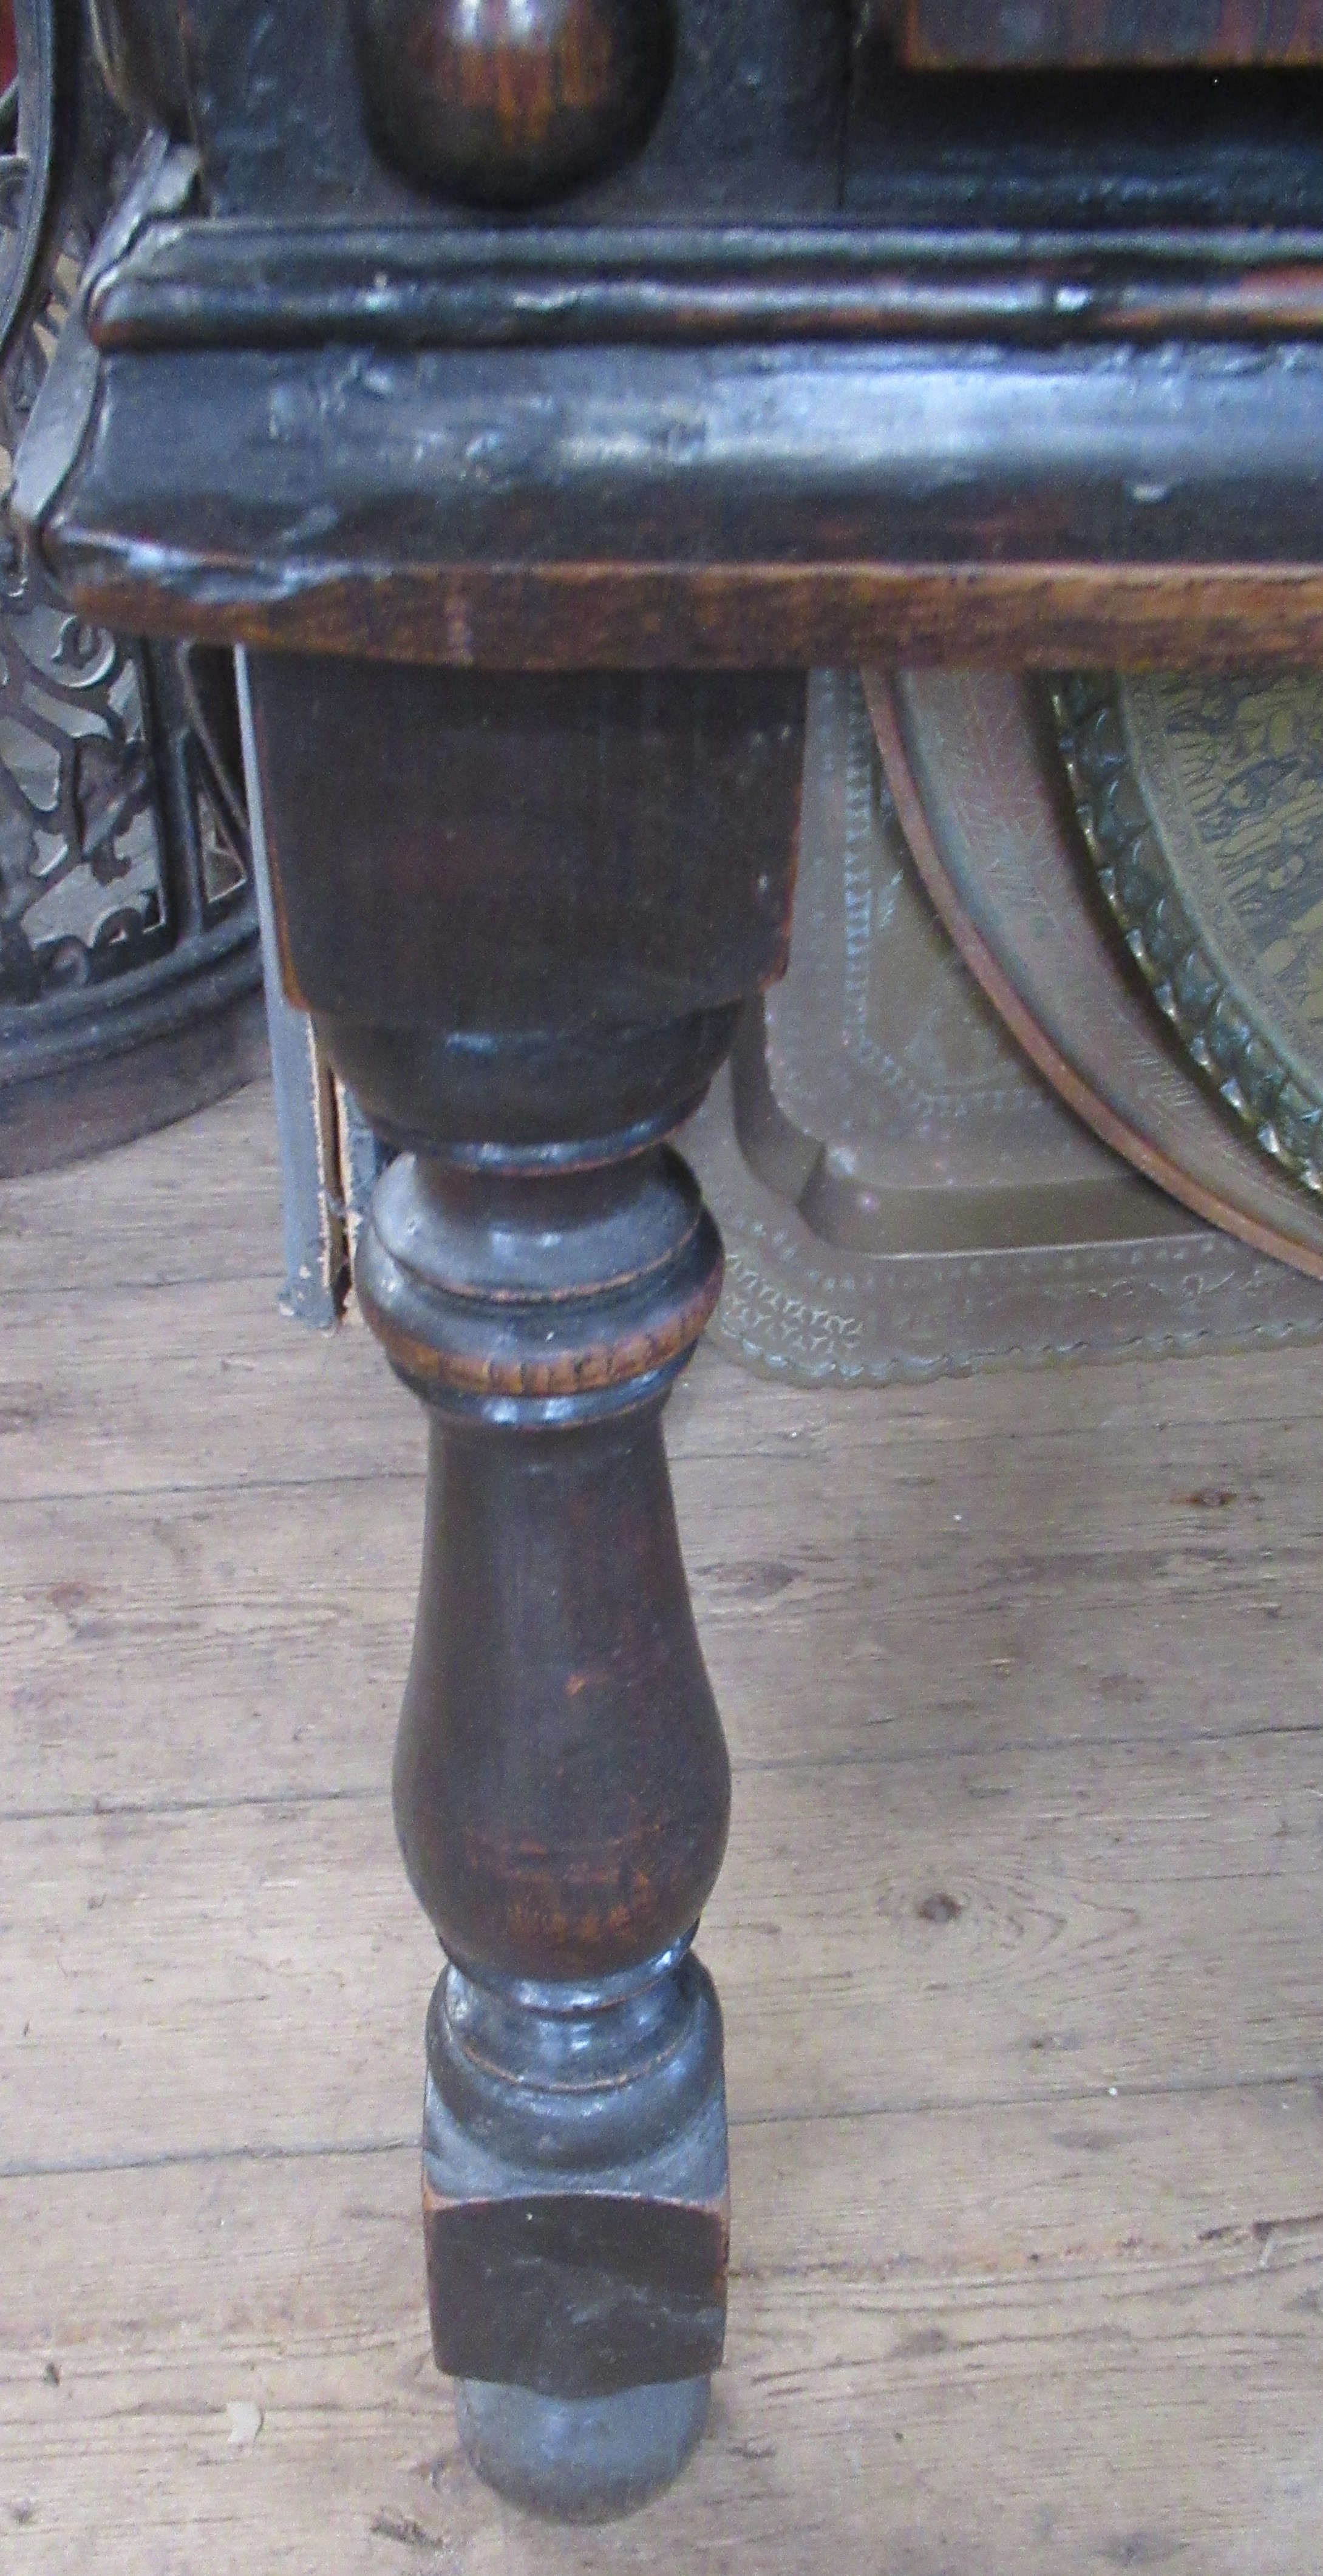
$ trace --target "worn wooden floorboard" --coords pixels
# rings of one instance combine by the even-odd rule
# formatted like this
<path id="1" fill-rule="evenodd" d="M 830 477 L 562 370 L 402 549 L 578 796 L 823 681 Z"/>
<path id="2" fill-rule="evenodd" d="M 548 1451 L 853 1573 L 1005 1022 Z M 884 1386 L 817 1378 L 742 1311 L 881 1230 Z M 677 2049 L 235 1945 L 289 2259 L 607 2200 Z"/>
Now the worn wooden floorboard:
<path id="1" fill-rule="evenodd" d="M 611 2533 L 549 2536 L 492 2501 L 464 2467 L 427 2353 L 416 2211 L 421 2019 L 436 1953 L 396 1862 L 385 1782 L 417 1569 L 422 1425 L 360 1331 L 327 1343 L 282 1321 L 270 1098 L 259 1087 L 192 1124 L 81 1171 L 0 1192 L 0 2567 L 47 2576 L 318 2576 L 711 2571 L 711 2576 L 1061 2576 L 1169 2566 L 1207 2576 L 1314 2576 L 1323 2562 L 1323 1599 L 1323 1354 L 1114 1366 L 838 1398 L 766 1388 L 703 1353 L 670 1411 L 680 1515 L 737 1771 L 733 1846 L 702 1937 L 726 2002 L 736 2215 L 730 2352 L 708 2441 L 676 2494 Z"/>
<path id="2" fill-rule="evenodd" d="M 190 1281 L 259 1283 L 263 1293 L 274 1291 L 283 1276 L 275 1124 L 269 1084 L 255 1082 L 206 1113 L 213 1148 L 200 1167 L 191 1120 L 64 1173 L 0 1182 L 0 1316 L 6 1299 L 77 1297 L 90 1303 L 97 1295 Z"/>
<path id="3" fill-rule="evenodd" d="M 420 1472 L 422 1445 L 413 1401 L 387 1378 L 367 1334 L 358 1326 L 338 1338 L 306 1331 L 293 1349 L 275 1302 L 276 1268 L 254 1277 L 204 1276 L 213 1228 L 209 1222 L 192 1247 L 181 1243 L 179 1276 L 149 1287 L 102 1284 L 77 1304 L 27 1287 L 4 1299 L 0 1361 L 0 1437 L 6 1499 L 188 1493 L 243 1483 L 268 1492 L 323 1481 L 331 1456 L 342 1477 Z M 1252 1509 L 1261 1504 L 1263 1481 L 1290 1474 L 1299 1419 L 1323 1405 L 1323 1351 L 1004 1373 L 886 1392 L 876 1405 L 854 1393 L 761 1386 L 706 1351 L 678 1388 L 668 1415 L 672 1454 L 703 1468 L 738 1460 L 779 1474 L 791 1527 L 800 1495 L 851 1466 L 855 1509 L 876 1527 L 879 1507 L 896 1520 L 939 1492 L 958 1511 L 952 1480 L 991 1442 L 1012 1485 L 1037 1493 L 1044 1474 L 1105 1496 L 1138 1460 L 1132 1511 L 1156 1494 L 1170 1510 L 1216 1508 L 1187 1499 L 1224 1489 Z M 278 1359 L 288 1399 L 279 1445 L 270 1440 L 270 1369 Z M 124 1346 L 133 1334 L 152 1367 L 125 1374 Z M 162 1223 L 179 1220 L 179 1192 Z"/>
<path id="4" fill-rule="evenodd" d="M 898 1469 L 882 1436 L 890 1399 L 859 1401 L 879 1423 L 879 1443 L 843 1478 L 829 1443 L 776 1470 L 783 1507 L 769 1520 L 766 1459 L 731 1452 L 715 1464 L 678 1445 L 675 1481 L 703 1634 L 737 1764 L 850 1758 L 921 1759 L 1064 1741 L 1180 1740 L 1320 1724 L 1315 1688 L 1323 1647 L 1315 1418 L 1269 1426 L 1186 1425 L 1179 1444 L 1131 1422 L 1097 1436 L 1088 1463 L 1060 1420 L 1062 1387 L 1034 1382 L 1056 1414 L 1029 1405 L 1021 1435 L 949 1445 L 925 1471 Z M 360 1372 L 359 1335 L 312 1352 L 272 1310 L 258 1370 L 163 1435 L 220 1474 L 225 1431 L 235 1443 L 224 1481 L 190 1489 L 0 1495 L 0 1588 L 11 1717 L 22 1767 L 21 1809 L 249 1795 L 259 1774 L 269 1791 L 330 1792 L 380 1779 L 372 1718 L 397 1706 L 415 1592 L 422 1504 L 420 1424 L 380 1367 Z M 332 1445 L 323 1415 L 288 1418 L 329 1388 L 342 1406 L 355 1391 L 359 1471 L 278 1483 L 302 1437 Z M 703 1388 L 757 1420 L 774 1402 L 714 1359 L 703 1364 Z M 90 1690 L 115 1701 L 129 1688 L 139 1717 L 131 1737 L 80 1722 Z M 48 1483 L 69 1452 L 32 1432 L 30 1450 Z M 211 1693 L 224 1668 L 228 1722 L 211 1723 Z M 280 1440 L 271 1440 L 267 1381 L 281 1388 Z M 375 1434 L 385 1464 L 375 1475 L 362 1459 Z M 28 1436 L 0 1437 L 0 1460 Z"/>
<path id="5" fill-rule="evenodd" d="M 732 1846 L 702 1937 L 726 2007 L 732 2109 L 746 2117 L 1138 2087 L 1323 2074 L 1323 1741 L 1267 1736 L 1229 1745 L 1087 1747 L 890 1768 L 873 1762 L 751 1772 L 738 1782 Z M 123 2156 L 149 2110 L 153 2134 L 171 2149 L 399 2135 L 413 2117 L 420 2027 L 435 1955 L 401 1877 L 383 1794 L 320 1803 L 41 1819 L 0 1828 L 0 1866 L 11 1968 L 24 1997 L 24 2025 L 0 2044 L 0 2131 L 5 2165 L 41 2161 L 52 2136 Z M 389 1734 L 377 1721 L 378 1766 L 388 1771 Z M 145 2009 L 124 2015 L 126 1985 Z"/>
<path id="6" fill-rule="evenodd" d="M 1319 2104 L 1297 2094 L 1111 2104 L 1081 2128 L 1046 2109 L 819 2124 L 817 2130 L 737 2130 L 732 2157 L 737 2210 L 729 2360 L 710 2437 L 685 2485 L 641 2520 L 609 2534 L 555 2539 L 494 2508 L 463 2465 L 429 2357 L 413 2247 L 417 2178 L 412 2152 L 90 2177 L 0 2187 L 0 2215 L 38 2251 L 9 2305 L 0 2371 L 0 2483 L 18 2498 L 29 2565 L 75 2564 L 206 2572 L 219 2560 L 281 2568 L 617 2569 L 689 2566 L 814 2569 L 840 2552 L 863 2571 L 1163 2566 L 1292 2570 L 1323 2505 L 1323 2444 L 1311 2382 L 1323 2361 L 1323 2225 L 1288 2204 L 1318 2140 Z M 126 2470 L 135 2480 L 132 2525 L 122 2506 Z"/>

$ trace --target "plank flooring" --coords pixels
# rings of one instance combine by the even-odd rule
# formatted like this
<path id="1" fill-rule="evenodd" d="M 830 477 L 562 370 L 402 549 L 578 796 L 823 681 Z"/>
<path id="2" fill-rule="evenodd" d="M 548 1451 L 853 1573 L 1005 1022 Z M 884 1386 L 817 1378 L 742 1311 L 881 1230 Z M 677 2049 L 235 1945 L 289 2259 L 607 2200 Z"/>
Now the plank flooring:
<path id="1" fill-rule="evenodd" d="M 736 2220 L 729 2357 L 703 2450 L 674 2494 L 606 2532 L 548 2533 L 494 2501 L 466 2469 L 427 2349 L 417 2210 L 421 2024 L 436 1953 L 397 1865 L 385 1787 L 416 1583 L 423 1423 L 359 1329 L 322 1339 L 278 1314 L 279 1235 L 270 1097 L 262 1087 L 86 1170 L 0 1188 L 0 2569 L 18 2576 L 571 2576 L 1059 2576 L 1169 2567 L 1199 2576 L 1317 2576 L 1323 2550 L 1323 1353 L 1123 1364 L 836 1397 L 769 1388 L 703 1351 L 669 1415 L 680 1519 L 737 1779 L 732 1849 L 702 1935 L 726 2005 Z"/>

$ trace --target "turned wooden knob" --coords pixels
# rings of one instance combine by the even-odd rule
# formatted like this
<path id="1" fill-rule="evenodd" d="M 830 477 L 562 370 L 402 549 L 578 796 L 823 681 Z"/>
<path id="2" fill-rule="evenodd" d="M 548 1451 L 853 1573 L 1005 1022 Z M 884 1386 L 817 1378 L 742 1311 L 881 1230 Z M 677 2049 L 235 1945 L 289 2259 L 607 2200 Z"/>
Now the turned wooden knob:
<path id="1" fill-rule="evenodd" d="M 666 95 L 674 54 L 673 0 L 354 0 L 366 109 L 375 146 L 404 175 L 432 192 L 492 206 L 531 204 L 609 170 L 642 142 Z"/>

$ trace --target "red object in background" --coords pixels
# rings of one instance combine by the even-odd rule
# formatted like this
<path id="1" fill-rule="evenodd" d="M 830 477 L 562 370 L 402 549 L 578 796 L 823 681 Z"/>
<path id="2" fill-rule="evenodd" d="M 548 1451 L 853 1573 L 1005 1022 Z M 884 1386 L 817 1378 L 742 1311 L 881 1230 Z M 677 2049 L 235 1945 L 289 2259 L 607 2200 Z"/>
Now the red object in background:
<path id="1" fill-rule="evenodd" d="M 7 89 L 16 76 L 17 63 L 13 5 L 13 0 L 0 0 L 0 90 Z"/>
<path id="2" fill-rule="evenodd" d="M 913 68 L 1019 69 L 1240 64 L 1312 65 L 1323 61 L 1323 7 L 1318 0 L 1108 0 L 1105 8 L 1099 0 L 868 0 L 865 20 L 893 36 L 903 62 Z"/>

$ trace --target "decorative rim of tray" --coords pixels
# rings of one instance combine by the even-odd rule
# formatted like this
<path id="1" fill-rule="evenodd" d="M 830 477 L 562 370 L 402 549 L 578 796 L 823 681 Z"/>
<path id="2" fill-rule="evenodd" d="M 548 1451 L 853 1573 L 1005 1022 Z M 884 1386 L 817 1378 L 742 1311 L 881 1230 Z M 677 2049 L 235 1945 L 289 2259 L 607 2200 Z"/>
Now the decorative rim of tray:
<path id="1" fill-rule="evenodd" d="M 1153 1007 L 1151 997 L 1101 913 L 1103 902 L 1060 767 L 1045 691 L 1028 676 L 1000 670 L 920 670 L 862 675 L 888 778 L 914 862 L 961 953 L 1032 1059 L 1097 1133 L 1194 1212 L 1258 1248 L 1323 1278 L 1323 1201 L 1259 1148 L 1246 1126 L 1197 1075 L 1180 1037 Z"/>
<path id="2" fill-rule="evenodd" d="M 1132 751 L 1117 674 L 1085 672 L 1060 676 L 1049 687 L 1057 735 L 1084 839 L 1104 894 L 1138 967 L 1199 1071 L 1233 1112 L 1251 1129 L 1260 1147 L 1308 1189 L 1323 1196 L 1323 1088 L 1251 1012 L 1231 970 L 1194 914 L 1156 820 Z"/>

